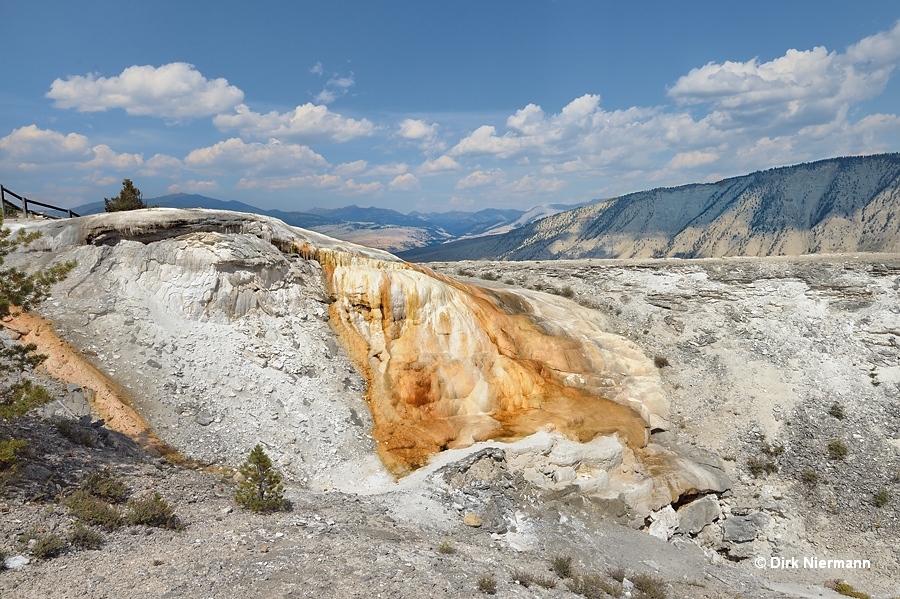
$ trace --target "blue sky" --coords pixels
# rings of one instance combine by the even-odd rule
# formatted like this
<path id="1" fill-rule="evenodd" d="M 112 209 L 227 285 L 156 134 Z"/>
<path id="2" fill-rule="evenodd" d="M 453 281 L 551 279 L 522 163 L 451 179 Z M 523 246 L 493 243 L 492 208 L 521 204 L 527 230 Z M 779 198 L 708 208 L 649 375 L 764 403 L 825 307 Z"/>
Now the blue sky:
<path id="1" fill-rule="evenodd" d="M 287 210 L 356 205 L 427 211 L 527 208 L 545 203 L 573 203 L 656 187 L 715 180 L 766 168 L 836 156 L 900 151 L 900 8 L 890 2 L 640 2 L 551 0 L 423 2 L 234 2 L 230 1 L 62 2 L 0 0 L 0 183 L 31 198 L 72 206 L 116 195 L 124 178 L 131 178 L 148 198 L 182 191 Z"/>

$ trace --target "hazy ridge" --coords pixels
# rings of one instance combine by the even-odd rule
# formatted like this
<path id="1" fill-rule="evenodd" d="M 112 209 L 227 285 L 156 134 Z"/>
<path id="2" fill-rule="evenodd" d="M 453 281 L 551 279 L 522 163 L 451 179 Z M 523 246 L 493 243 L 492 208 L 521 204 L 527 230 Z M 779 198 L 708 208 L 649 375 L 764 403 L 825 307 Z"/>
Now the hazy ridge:
<path id="1" fill-rule="evenodd" d="M 415 249 L 401 255 L 404 259 L 422 261 L 476 259 L 527 260 L 544 259 L 761 256 L 848 252 L 895 252 L 900 250 L 900 222 L 897 211 L 900 200 L 900 153 L 839 158 L 762 171 L 716 182 L 637 192 L 551 216 L 505 234 L 481 239 L 456 241 L 436 247 Z"/>

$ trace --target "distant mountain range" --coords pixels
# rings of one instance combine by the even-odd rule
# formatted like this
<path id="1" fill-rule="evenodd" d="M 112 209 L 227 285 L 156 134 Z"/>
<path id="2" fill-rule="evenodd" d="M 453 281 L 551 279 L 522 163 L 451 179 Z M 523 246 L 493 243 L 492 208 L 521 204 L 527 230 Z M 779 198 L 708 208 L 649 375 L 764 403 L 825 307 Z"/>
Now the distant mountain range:
<path id="1" fill-rule="evenodd" d="M 454 261 L 467 259 L 532 260 L 591 258 L 617 258 L 759 256 L 852 252 L 900 252 L 900 153 L 838 158 L 762 171 L 709 184 L 698 184 L 633 193 L 552 215 L 499 235 L 462 240 L 400 252 L 399 256 L 408 261 Z"/>
<path id="2" fill-rule="evenodd" d="M 280 219 L 290 225 L 318 231 L 336 238 L 395 252 L 418 247 L 438 244 L 454 239 L 502 233 L 547 215 L 574 208 L 577 205 L 564 205 L 538 206 L 529 211 L 490 208 L 475 212 L 453 211 L 441 213 L 428 213 L 414 212 L 403 214 L 395 210 L 371 207 L 366 208 L 353 205 L 334 209 L 316 208 L 306 211 L 265 210 L 249 204 L 235 201 L 225 201 L 196 194 L 179 193 L 144 200 L 150 206 L 185 208 L 208 208 L 267 215 Z M 72 208 L 77 213 L 83 215 L 104 212 L 105 204 L 101 201 Z"/>

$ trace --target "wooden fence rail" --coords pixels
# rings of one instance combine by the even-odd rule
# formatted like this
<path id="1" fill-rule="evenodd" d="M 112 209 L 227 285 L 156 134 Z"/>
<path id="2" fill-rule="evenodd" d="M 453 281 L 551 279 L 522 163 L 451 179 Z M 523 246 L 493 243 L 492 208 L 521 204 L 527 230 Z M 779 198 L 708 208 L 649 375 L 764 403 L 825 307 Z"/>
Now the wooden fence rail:
<path id="1" fill-rule="evenodd" d="M 71 218 L 80 216 L 70 209 L 62 208 L 26 198 L 0 185 L 0 215 L 5 217 L 7 209 L 22 212 L 26 218 L 31 214 L 38 215 L 48 218 Z M 65 214 L 65 217 L 29 209 L 30 205 L 51 209 Z M 20 206 L 7 199 L 7 195 L 22 202 Z"/>

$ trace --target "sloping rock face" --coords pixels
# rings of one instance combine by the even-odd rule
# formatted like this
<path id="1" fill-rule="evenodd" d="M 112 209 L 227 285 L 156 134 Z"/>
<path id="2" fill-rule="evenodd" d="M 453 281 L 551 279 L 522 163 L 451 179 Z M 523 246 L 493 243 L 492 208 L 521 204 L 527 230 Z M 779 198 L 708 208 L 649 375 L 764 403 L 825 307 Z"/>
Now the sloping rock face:
<path id="1" fill-rule="evenodd" d="M 618 336 L 606 334 L 590 312 L 570 302 L 564 308 L 550 299 L 489 290 L 466 285 L 404 263 L 355 260 L 345 265 L 319 253 L 335 301 L 330 305 L 333 325 L 370 382 L 369 400 L 375 420 L 380 456 L 396 472 L 424 464 L 435 452 L 488 439 L 506 440 L 523 437 L 547 426 L 585 442 L 600 434 L 617 433 L 632 447 L 645 446 L 651 423 L 665 427 L 668 415 L 653 364 L 631 343 Z"/>
<path id="2" fill-rule="evenodd" d="M 649 441 L 651 430 L 668 428 L 668 409 L 654 364 L 630 341 L 606 332 L 604 318 L 567 300 L 539 293 L 490 290 L 462 283 L 406 263 L 386 253 L 347 244 L 264 217 L 218 211 L 157 209 L 93 216 L 42 226 L 44 236 L 22 259 L 77 259 L 78 265 L 44 309 L 63 331 L 135 394 L 141 410 L 162 439 L 205 461 L 235 464 L 258 439 L 296 479 L 323 487 L 379 475 L 372 461 L 375 451 L 390 471 L 401 474 L 424 465 L 434 453 L 488 440 L 513 441 L 541 431 L 552 436 L 547 449 L 516 451 L 523 469 L 540 461 L 549 478 L 531 477 L 534 483 L 552 487 L 574 479 L 587 491 L 627 497 L 643 513 L 675 500 L 682 494 L 725 489 L 727 484 L 705 466 Z M 611 434 L 609 442 L 591 441 Z"/>
<path id="3" fill-rule="evenodd" d="M 558 214 L 506 234 L 482 239 L 460 241 L 402 253 L 404 259 L 420 261 L 483 259 L 506 260 L 545 260 L 550 259 L 763 256 L 850 252 L 900 252 L 900 219 L 895 218 L 900 196 L 900 153 L 871 156 L 840 158 L 758 172 L 713 183 L 641 191 Z"/>

